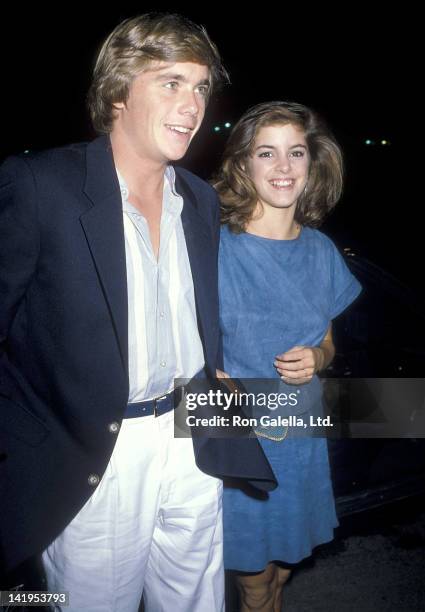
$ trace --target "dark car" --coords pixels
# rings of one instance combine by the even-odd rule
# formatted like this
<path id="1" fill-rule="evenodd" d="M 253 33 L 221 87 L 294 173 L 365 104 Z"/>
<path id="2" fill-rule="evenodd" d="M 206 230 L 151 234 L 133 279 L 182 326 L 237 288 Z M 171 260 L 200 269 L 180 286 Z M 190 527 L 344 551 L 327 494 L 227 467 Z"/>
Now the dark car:
<path id="1" fill-rule="evenodd" d="M 334 333 L 337 355 L 326 373 L 324 383 L 329 411 L 339 423 L 338 435 L 328 440 L 332 473 L 339 517 L 367 509 L 425 491 L 425 353 L 425 304 L 416 293 L 378 266 L 346 249 L 345 256 L 347 264 L 363 286 L 363 292 L 354 304 L 334 322 Z"/>

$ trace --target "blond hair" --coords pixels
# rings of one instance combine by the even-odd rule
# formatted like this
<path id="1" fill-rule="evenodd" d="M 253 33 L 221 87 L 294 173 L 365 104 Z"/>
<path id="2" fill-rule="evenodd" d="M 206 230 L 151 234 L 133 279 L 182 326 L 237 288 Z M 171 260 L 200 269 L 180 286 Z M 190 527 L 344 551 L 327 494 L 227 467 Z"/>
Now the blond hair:
<path id="1" fill-rule="evenodd" d="M 205 29 L 182 16 L 175 14 L 150 13 L 125 20 L 117 26 L 104 42 L 97 58 L 88 95 L 88 106 L 94 128 L 100 133 L 110 133 L 115 116 L 114 104 L 127 101 L 132 81 L 142 71 L 155 61 L 176 62 L 192 62 L 209 67 L 212 88 L 216 88 L 230 80 L 223 66 L 216 46 L 210 39 Z"/>

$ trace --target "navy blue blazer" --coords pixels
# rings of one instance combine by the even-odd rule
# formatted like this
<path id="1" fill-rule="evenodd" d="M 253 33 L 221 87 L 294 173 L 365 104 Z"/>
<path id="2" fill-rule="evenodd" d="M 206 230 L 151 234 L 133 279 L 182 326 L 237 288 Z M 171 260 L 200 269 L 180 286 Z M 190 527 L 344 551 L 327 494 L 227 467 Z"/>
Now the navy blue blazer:
<path id="1" fill-rule="evenodd" d="M 117 437 L 108 426 L 122 420 L 128 397 L 127 297 L 125 252 L 121 197 L 109 139 L 104 136 L 91 142 L 7 159 L 0 170 L 0 559 L 7 570 L 43 550 L 59 534 L 78 512 L 93 492 L 90 475 L 103 476 Z M 187 171 L 176 167 L 176 189 L 184 197 L 182 220 L 193 277 L 199 329 L 204 349 L 207 374 L 214 376 L 220 351 L 217 290 L 218 214 L 217 196 L 212 188 Z M 216 476 L 248 479 L 265 490 L 275 487 L 273 473 L 256 439 L 244 440 L 194 438 L 195 458 L 201 470 Z"/>

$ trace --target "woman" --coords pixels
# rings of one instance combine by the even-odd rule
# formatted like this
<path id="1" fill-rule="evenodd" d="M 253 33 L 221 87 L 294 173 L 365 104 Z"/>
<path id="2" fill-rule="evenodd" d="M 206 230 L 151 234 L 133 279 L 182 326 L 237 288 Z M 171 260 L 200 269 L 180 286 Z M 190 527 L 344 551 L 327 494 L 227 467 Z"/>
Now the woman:
<path id="1" fill-rule="evenodd" d="M 360 293 L 360 285 L 351 274 L 332 242 L 315 228 L 335 205 L 341 195 L 343 170 L 340 149 L 328 129 L 313 111 L 297 103 L 271 102 L 258 105 L 248 111 L 235 126 L 230 136 L 215 186 L 221 198 L 223 224 L 219 258 L 221 323 L 223 336 L 224 368 L 231 377 L 274 380 L 274 389 L 297 398 L 297 405 L 286 409 L 286 416 L 292 414 L 309 422 L 309 415 L 321 416 L 321 386 L 316 374 L 330 363 L 334 354 L 331 320 L 343 311 Z M 263 500 L 247 489 L 226 488 L 224 499 L 225 567 L 238 571 L 237 581 L 241 598 L 241 610 L 280 611 L 283 585 L 291 573 L 289 566 L 310 555 L 315 546 L 331 540 L 337 523 L 329 469 L 326 439 L 296 434 L 295 429 L 276 426 L 256 429 L 264 450 L 279 481 L 279 487 Z"/>

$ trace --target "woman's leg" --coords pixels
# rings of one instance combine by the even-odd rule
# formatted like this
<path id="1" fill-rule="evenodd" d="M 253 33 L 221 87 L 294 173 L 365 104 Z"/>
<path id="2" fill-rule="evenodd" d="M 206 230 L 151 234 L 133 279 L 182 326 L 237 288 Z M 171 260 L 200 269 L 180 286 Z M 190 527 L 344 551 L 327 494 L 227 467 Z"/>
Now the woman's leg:
<path id="1" fill-rule="evenodd" d="M 281 612 L 282 606 L 282 593 L 283 587 L 289 578 L 291 570 L 283 567 L 276 566 L 275 576 L 274 595 L 274 605 L 273 612 Z"/>
<path id="2" fill-rule="evenodd" d="M 275 587 L 277 584 L 277 566 L 271 562 L 263 572 L 255 574 L 239 574 L 236 579 L 241 601 L 240 612 L 251 612 L 255 611 L 262 612 L 274 612 L 275 592 Z"/>

